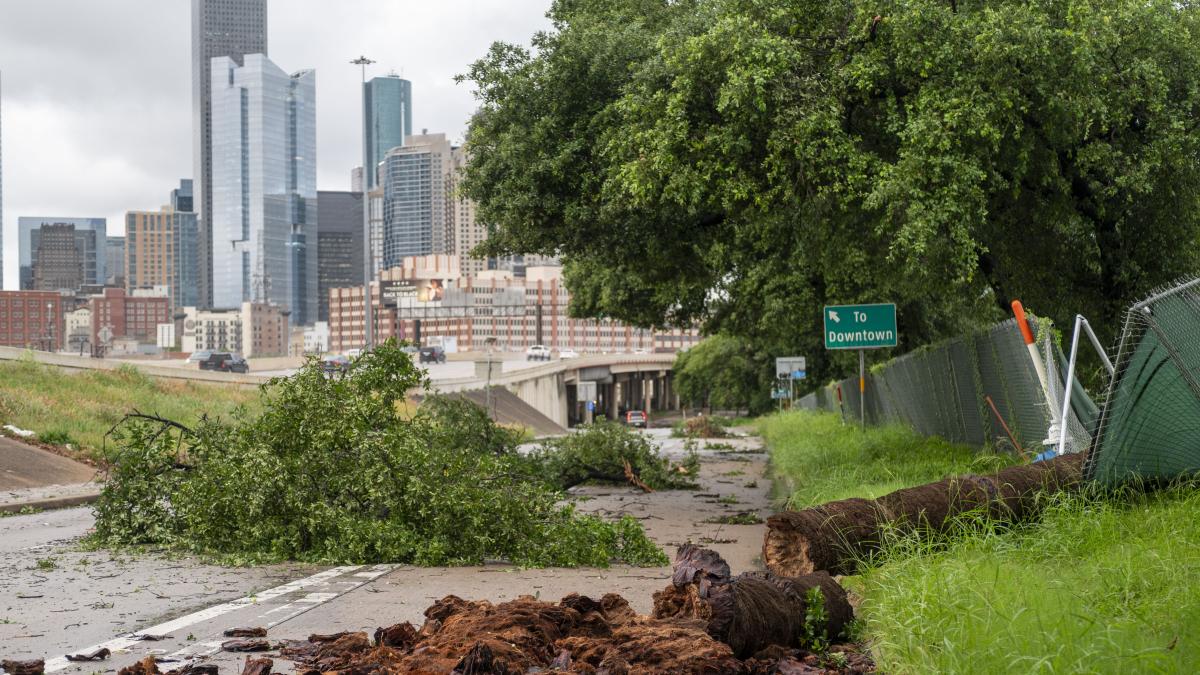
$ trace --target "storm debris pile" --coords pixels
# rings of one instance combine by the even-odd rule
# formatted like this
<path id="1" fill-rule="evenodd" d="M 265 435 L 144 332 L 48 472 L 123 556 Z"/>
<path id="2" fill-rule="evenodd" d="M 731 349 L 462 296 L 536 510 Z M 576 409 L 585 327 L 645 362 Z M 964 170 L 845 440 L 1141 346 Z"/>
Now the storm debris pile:
<path id="1" fill-rule="evenodd" d="M 285 643 L 279 656 L 295 661 L 299 672 L 465 673 L 507 675 L 530 673 L 727 673 L 749 675 L 776 673 L 873 673 L 870 659 L 853 648 L 832 648 L 827 654 L 840 654 L 836 659 L 803 650 L 803 629 L 794 619 L 815 615 L 804 610 L 815 588 L 827 610 L 817 629 L 832 638 L 840 636 L 852 613 L 842 590 L 829 575 L 815 575 L 807 579 L 783 579 L 769 574 L 730 576 L 728 565 L 712 552 L 687 545 L 680 550 L 671 587 L 656 595 L 654 616 L 639 616 L 624 598 L 609 593 L 598 600 L 572 593 L 555 604 L 526 596 L 498 604 L 447 596 L 428 607 L 420 629 L 406 622 L 375 630 L 373 640 L 364 632 L 312 635 L 308 640 Z"/>
<path id="2" fill-rule="evenodd" d="M 879 548 L 887 531 L 902 533 L 943 531 L 958 517 L 971 512 L 985 513 L 996 520 L 1015 522 L 1034 517 L 1044 505 L 1048 494 L 1077 489 L 1082 483 L 1083 455 L 1077 453 L 1030 465 L 1014 466 L 986 476 L 962 476 L 895 491 L 874 500 L 854 498 L 831 502 L 799 511 L 783 512 L 770 517 L 763 547 L 763 559 L 768 569 L 778 575 L 799 576 L 823 570 L 833 574 L 854 574 L 859 562 Z"/>

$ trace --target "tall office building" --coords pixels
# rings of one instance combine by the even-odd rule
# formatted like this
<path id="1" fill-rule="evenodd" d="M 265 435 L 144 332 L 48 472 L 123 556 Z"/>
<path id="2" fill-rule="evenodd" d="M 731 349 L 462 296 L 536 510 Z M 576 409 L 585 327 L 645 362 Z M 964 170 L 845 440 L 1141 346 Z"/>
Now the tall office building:
<path id="1" fill-rule="evenodd" d="M 212 94 L 212 160 L 213 307 L 220 309 L 239 308 L 243 302 L 271 302 L 290 311 L 293 325 L 310 325 L 317 320 L 316 234 L 318 213 L 316 183 L 315 72 L 308 70 L 289 75 L 259 53 L 245 56 L 243 66 L 226 57 L 213 59 Z"/>
<path id="2" fill-rule="evenodd" d="M 125 237 L 107 236 L 105 246 L 105 261 L 106 273 L 105 286 L 124 288 L 125 284 Z"/>
<path id="3" fill-rule="evenodd" d="M 367 117 L 366 124 L 368 162 L 365 168 L 368 190 L 378 186 L 378 166 L 391 149 L 404 145 L 405 139 L 412 135 L 412 86 L 410 81 L 392 74 L 387 76 L 374 78 L 364 85 L 364 111 Z"/>
<path id="4" fill-rule="evenodd" d="M 197 214 L 179 207 L 191 205 L 179 195 L 191 181 L 184 181 L 184 185 L 171 193 L 172 204 L 157 211 L 132 211 L 126 214 L 126 286 L 130 292 L 140 289 L 166 286 L 170 308 L 196 306 L 198 298 L 198 231 Z"/>
<path id="5" fill-rule="evenodd" d="M 454 207 L 451 191 L 453 176 L 452 148 L 444 134 L 423 134 L 406 138 L 406 145 L 390 150 L 383 161 L 383 269 L 398 267 L 404 257 L 454 253 L 453 229 Z"/>
<path id="6" fill-rule="evenodd" d="M 461 273 L 465 276 L 472 277 L 488 268 L 488 260 L 471 256 L 471 252 L 488 237 L 486 229 L 476 218 L 476 203 L 461 194 L 458 187 L 461 176 L 469 161 L 469 156 L 465 148 L 455 146 L 452 150 L 452 168 L 449 189 L 453 210 L 453 231 L 454 251 L 459 256 Z"/>
<path id="7" fill-rule="evenodd" d="M 106 239 L 106 220 L 102 218 L 20 217 L 18 221 L 19 249 L 19 283 L 21 290 L 78 290 L 79 285 L 71 286 L 78 280 L 80 285 L 88 284 L 103 285 L 107 279 L 105 253 Z"/>
<path id="8" fill-rule="evenodd" d="M 213 287 L 211 275 L 213 245 L 212 228 L 208 219 L 212 209 L 212 140 L 211 87 L 212 58 L 227 57 L 240 67 L 246 54 L 267 54 L 267 0 L 192 0 L 192 68 L 195 190 L 197 198 L 193 210 L 200 214 L 200 303 L 202 307 L 211 306 Z"/>
<path id="9" fill-rule="evenodd" d="M 179 212 L 194 212 L 193 179 L 181 179 L 179 188 L 172 190 L 170 197 L 170 205 L 173 210 Z"/>
<path id="10" fill-rule="evenodd" d="M 352 192 L 318 191 L 318 221 L 320 225 L 317 241 L 318 309 L 318 321 L 328 321 L 330 288 L 363 286 L 363 194 Z"/>
<path id="11" fill-rule="evenodd" d="M 0 290 L 4 290 L 4 248 L 3 244 L 4 232 L 3 203 L 3 118 L 2 100 L 3 96 L 2 83 L 2 73 L 0 73 Z"/>

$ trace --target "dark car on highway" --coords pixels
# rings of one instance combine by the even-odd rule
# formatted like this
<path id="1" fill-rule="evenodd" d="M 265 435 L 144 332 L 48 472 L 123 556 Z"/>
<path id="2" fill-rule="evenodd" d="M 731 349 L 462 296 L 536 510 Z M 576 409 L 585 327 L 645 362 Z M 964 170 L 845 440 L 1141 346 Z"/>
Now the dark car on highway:
<path id="1" fill-rule="evenodd" d="M 248 373 L 248 365 L 245 359 L 235 354 L 219 352 L 213 352 L 206 358 L 199 362 L 200 370 L 209 370 L 223 372 L 244 373 Z"/>
<path id="2" fill-rule="evenodd" d="M 419 363 L 446 363 L 446 355 L 444 349 L 439 346 L 429 346 L 420 348 Z"/>

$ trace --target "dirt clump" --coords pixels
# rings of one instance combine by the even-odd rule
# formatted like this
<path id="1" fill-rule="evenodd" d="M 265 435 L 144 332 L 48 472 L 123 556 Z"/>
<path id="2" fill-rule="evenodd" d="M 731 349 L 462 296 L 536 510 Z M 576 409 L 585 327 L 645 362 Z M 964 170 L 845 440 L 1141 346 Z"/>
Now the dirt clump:
<path id="1" fill-rule="evenodd" d="M 527 596 L 497 604 L 446 596 L 425 610 L 425 623 L 418 629 L 406 622 L 376 629 L 373 642 L 365 632 L 310 636 L 309 640 L 287 643 L 279 654 L 298 663 L 297 672 L 358 674 L 381 673 L 505 675 L 543 674 L 636 675 L 655 673 L 699 673 L 752 675 L 791 672 L 851 673 L 873 672 L 872 668 L 846 671 L 844 658 L 826 663 L 799 648 L 801 628 L 810 591 L 818 588 L 824 599 L 828 637 L 840 636 L 851 615 L 844 592 L 827 573 L 806 579 L 786 579 L 762 572 L 732 576 L 729 566 L 714 552 L 689 545 L 680 548 L 671 585 L 655 597 L 655 615 L 639 616 L 621 596 L 609 593 L 598 600 L 574 593 L 553 604 Z"/>

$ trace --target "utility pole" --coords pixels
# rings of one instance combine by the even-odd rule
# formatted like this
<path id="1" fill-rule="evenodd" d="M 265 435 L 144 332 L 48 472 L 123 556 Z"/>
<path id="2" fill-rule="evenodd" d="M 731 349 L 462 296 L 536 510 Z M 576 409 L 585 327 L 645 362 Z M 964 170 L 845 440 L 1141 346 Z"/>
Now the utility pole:
<path id="1" fill-rule="evenodd" d="M 364 268 L 364 308 L 365 340 L 364 351 L 368 351 L 372 348 L 374 339 L 371 284 L 372 278 L 372 262 L 370 220 L 370 207 L 368 171 L 373 171 L 374 167 L 368 166 L 369 154 L 367 129 L 368 115 L 365 92 L 365 67 L 376 62 L 364 56 L 361 56 L 349 63 L 361 66 L 362 102 L 363 171 L 362 189 Z"/>

